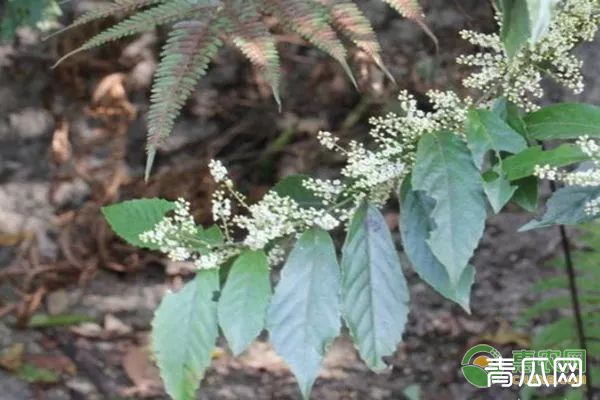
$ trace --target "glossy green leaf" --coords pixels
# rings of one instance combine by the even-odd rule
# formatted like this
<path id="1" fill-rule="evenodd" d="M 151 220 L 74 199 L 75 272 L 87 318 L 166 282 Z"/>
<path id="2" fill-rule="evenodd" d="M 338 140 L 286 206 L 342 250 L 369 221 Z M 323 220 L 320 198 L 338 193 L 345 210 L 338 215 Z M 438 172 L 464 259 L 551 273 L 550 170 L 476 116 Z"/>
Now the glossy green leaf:
<path id="1" fill-rule="evenodd" d="M 520 228 L 520 231 L 543 228 L 558 224 L 571 225 L 575 225 L 584 222 L 593 220 L 595 218 L 585 212 L 585 204 L 589 201 L 600 197 L 600 187 L 589 187 L 569 186 L 557 190 L 547 202 L 547 210 L 540 220 L 535 220 L 531 221 L 524 226 Z"/>
<path id="2" fill-rule="evenodd" d="M 552 167 L 560 167 L 573 164 L 587 160 L 589 157 L 581 151 L 579 147 L 572 144 L 565 144 L 550 150 L 543 150 L 541 146 L 531 147 L 515 155 L 510 156 L 504 159 L 502 165 L 508 179 L 512 181 L 524 178 L 533 175 L 536 165 L 548 165 Z"/>
<path id="3" fill-rule="evenodd" d="M 379 210 L 374 205 L 362 204 L 356 211 L 352 219 L 343 248 L 342 269 L 342 298 L 344 318 L 361 357 L 371 369 L 382 369 L 386 366 L 381 357 L 392 355 L 401 339 L 408 313 L 408 290 L 401 268 L 400 261 L 387 225 Z"/>
<path id="4" fill-rule="evenodd" d="M 510 185 L 512 183 L 502 176 L 502 171 L 494 170 L 490 170 L 483 174 L 483 189 L 495 213 L 499 213 L 502 209 L 511 199 L 517 190 L 517 186 Z"/>
<path id="5" fill-rule="evenodd" d="M 158 246 L 143 242 L 139 239 L 139 235 L 149 230 L 153 229 L 156 224 L 162 220 L 166 213 L 174 209 L 175 203 L 161 199 L 153 198 L 151 199 L 137 199 L 103 207 L 101 211 L 114 232 L 120 237 L 129 243 L 137 247 L 157 250 Z"/>
<path id="6" fill-rule="evenodd" d="M 486 216 L 486 205 L 481 176 L 472 159 L 471 154 L 466 146 L 458 136 L 449 132 L 440 132 L 425 134 L 419 141 L 415 165 L 412 176 L 412 190 L 422 191 L 436 202 L 431 215 L 435 227 L 430 233 L 427 243 L 436 257 L 446 268 L 452 285 L 457 285 L 482 235 Z"/>
<path id="7" fill-rule="evenodd" d="M 481 168 L 485 154 L 489 151 L 494 151 L 499 158 L 501 151 L 512 153 L 517 153 L 523 150 L 527 147 L 527 143 L 521 135 L 513 129 L 496 114 L 489 110 L 477 109 L 469 111 L 467 119 L 466 128 L 467 144 L 472 154 L 476 165 Z"/>
<path id="8" fill-rule="evenodd" d="M 589 104 L 561 103 L 547 106 L 526 115 L 525 121 L 532 138 L 539 140 L 574 139 L 586 135 L 593 137 L 600 138 L 600 107 Z"/>
<path id="9" fill-rule="evenodd" d="M 196 277 L 176 293 L 167 293 L 156 312 L 152 324 L 152 345 L 167 393 L 175 400 L 189 400 L 195 398 L 194 394 L 198 387 L 206 369 L 210 364 L 212 354 L 218 334 L 217 309 L 216 299 L 219 289 L 218 269 L 199 270 Z"/>
<path id="10" fill-rule="evenodd" d="M 218 315 L 219 323 L 234 355 L 238 355 L 245 350 L 248 346 L 260 333 L 264 328 L 267 308 L 271 297 L 270 272 L 267 258 L 264 252 L 247 250 L 236 259 L 229 273 L 218 302 Z"/>
<path id="11" fill-rule="evenodd" d="M 341 328 L 340 293 L 340 271 L 333 242 L 328 232 L 314 228 L 303 233 L 291 252 L 281 272 L 281 278 L 276 288 L 268 311 L 267 324 L 271 341 L 276 351 L 289 365 L 297 380 L 304 398 L 308 398 L 312 387 L 319 372 L 322 360 L 329 345 L 339 333 Z"/>
<path id="12" fill-rule="evenodd" d="M 323 200 L 308 189 L 304 187 L 303 182 L 310 177 L 300 174 L 295 175 L 291 175 L 283 179 L 274 186 L 272 190 L 283 197 L 287 196 L 296 201 L 301 207 L 308 207 L 323 208 Z"/>
<path id="13" fill-rule="evenodd" d="M 402 185 L 400 197 L 400 228 L 404 250 L 416 273 L 439 293 L 443 296 L 461 305 L 466 311 L 470 313 L 469 299 L 475 271 L 471 265 L 466 267 L 457 285 L 452 285 L 445 267 L 439 262 L 428 246 L 427 239 L 434 226 L 430 216 L 436 202 L 421 192 L 413 191 L 411 186 L 410 179 L 406 178 Z"/>
<path id="14" fill-rule="evenodd" d="M 530 176 L 512 182 L 517 188 L 512 198 L 512 201 L 524 209 L 530 212 L 536 211 L 538 206 L 538 189 L 539 185 L 538 178 L 534 176 Z"/>

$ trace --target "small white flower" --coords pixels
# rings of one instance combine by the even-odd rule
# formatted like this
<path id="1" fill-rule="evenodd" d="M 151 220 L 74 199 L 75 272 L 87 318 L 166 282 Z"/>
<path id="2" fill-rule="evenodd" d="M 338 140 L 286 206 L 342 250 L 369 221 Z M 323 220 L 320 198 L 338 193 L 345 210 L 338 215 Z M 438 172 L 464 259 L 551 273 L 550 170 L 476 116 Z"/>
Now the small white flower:
<path id="1" fill-rule="evenodd" d="M 208 164 L 211 175 L 215 181 L 215 182 L 219 183 L 223 182 L 224 183 L 228 181 L 228 172 L 226 168 L 221 161 L 212 159 Z"/>
<path id="2" fill-rule="evenodd" d="M 330 150 L 334 149 L 337 145 L 338 139 L 337 137 L 333 136 L 331 132 L 324 131 L 320 131 L 319 133 L 318 131 L 317 137 L 320 143 L 326 148 Z"/>

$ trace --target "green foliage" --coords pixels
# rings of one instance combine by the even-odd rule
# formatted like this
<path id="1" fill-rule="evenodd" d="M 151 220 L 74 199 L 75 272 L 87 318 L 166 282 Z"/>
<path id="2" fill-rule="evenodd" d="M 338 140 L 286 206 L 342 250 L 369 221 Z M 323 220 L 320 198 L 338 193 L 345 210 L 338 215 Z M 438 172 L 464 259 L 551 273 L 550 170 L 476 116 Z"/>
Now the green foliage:
<path id="1" fill-rule="evenodd" d="M 515 154 L 526 149 L 527 144 L 522 136 L 496 114 L 491 111 L 482 109 L 476 109 L 469 112 L 466 129 L 467 143 L 476 165 L 481 168 L 486 153 L 493 150 L 499 159 L 502 151 Z"/>
<path id="2" fill-rule="evenodd" d="M 533 176 L 530 176 L 511 182 L 518 187 L 517 188 L 513 196 L 512 201 L 524 209 L 530 212 L 537 210 L 538 204 L 538 195 L 539 183 L 537 178 Z"/>
<path id="3" fill-rule="evenodd" d="M 238 257 L 230 270 L 219 300 L 218 309 L 219 323 L 234 355 L 240 355 L 261 332 L 264 328 L 267 309 L 271 296 L 270 273 L 267 258 L 263 251 L 253 251 L 247 250 Z"/>
<path id="4" fill-rule="evenodd" d="M 422 191 L 413 191 L 411 185 L 410 178 L 406 178 L 403 183 L 400 193 L 400 229 L 402 236 L 404 250 L 417 274 L 443 296 L 461 305 L 466 311 L 470 311 L 469 303 L 471 287 L 475 273 L 474 267 L 468 265 L 463 272 L 457 284 L 452 284 L 445 266 L 437 259 L 427 244 L 427 239 L 435 225 L 430 217 L 435 204 L 434 200 L 428 197 Z"/>
<path id="5" fill-rule="evenodd" d="M 503 171 L 499 168 L 495 168 L 485 172 L 482 176 L 483 180 L 483 188 L 490 204 L 495 213 L 499 213 L 502 209 L 513 197 L 518 189 L 518 187 L 511 184 L 503 175 Z"/>
<path id="6" fill-rule="evenodd" d="M 321 198 L 315 195 L 316 194 L 302 185 L 307 180 L 308 176 L 299 174 L 289 176 L 283 179 L 274 186 L 272 190 L 281 196 L 289 197 L 298 203 L 301 207 L 313 207 L 320 208 L 323 206 L 323 202 Z"/>
<path id="7" fill-rule="evenodd" d="M 539 221 L 535 220 L 531 221 L 520 229 L 522 231 L 541 228 L 559 224 L 570 225 L 575 225 L 592 220 L 595 218 L 585 212 L 585 204 L 590 201 L 600 196 L 600 187 L 589 187 L 569 186 L 557 190 L 547 202 L 547 209 L 545 213 Z"/>
<path id="8" fill-rule="evenodd" d="M 377 370 L 385 367 L 382 357 L 392 355 L 402 335 L 408 312 L 408 291 L 396 250 L 384 218 L 376 207 L 364 203 L 357 209 L 351 222 L 343 248 L 342 265 L 342 298 L 344 319 L 362 358 L 370 368 Z"/>
<path id="9" fill-rule="evenodd" d="M 573 312 L 569 279 L 561 269 L 564 268 L 564 260 L 556 259 L 551 264 L 557 272 L 553 277 L 542 280 L 534 285 L 534 291 L 545 294 L 543 299 L 526 310 L 521 318 L 521 323 L 549 316 L 553 317 L 553 321 L 545 326 L 537 332 L 533 339 L 533 346 L 537 349 L 543 349 L 580 348 Z M 579 239 L 583 245 L 581 250 L 575 251 L 572 255 L 575 272 L 575 284 L 577 288 L 579 304 L 581 309 L 583 327 L 588 347 L 588 357 L 600 354 L 600 319 L 597 312 L 600 305 L 600 291 L 597 284 L 600 280 L 600 270 L 597 263 L 600 258 L 600 249 L 598 245 L 600 241 L 600 222 L 594 222 L 580 227 L 581 235 Z M 588 368 L 587 373 L 594 375 L 594 369 L 588 359 Z"/>
<path id="10" fill-rule="evenodd" d="M 560 103 L 547 106 L 535 112 L 528 114 L 525 120 L 529 133 L 533 139 L 542 140 L 569 139 L 575 139 L 585 135 L 600 138 L 600 107 L 588 104 L 564 103 Z"/>
<path id="11" fill-rule="evenodd" d="M 551 150 L 545 150 L 540 146 L 533 146 L 515 155 L 510 156 L 504 159 L 502 166 L 507 178 L 512 181 L 528 177 L 533 175 L 536 166 L 548 165 L 552 167 L 562 167 L 585 161 L 589 159 L 587 155 L 583 153 L 578 146 L 571 144 L 563 144 Z"/>
<path id="12" fill-rule="evenodd" d="M 520 49 L 528 43 L 535 43 L 543 37 L 549 28 L 553 9 L 559 1 L 553 0 L 499 0 L 498 3 L 502 12 L 502 22 L 501 37 L 507 52 L 510 57 L 514 56 Z"/>
<path id="13" fill-rule="evenodd" d="M 165 200 L 153 198 L 155 199 L 140 199 L 127 201 L 119 204 L 107 206 L 102 208 L 102 212 L 114 232 L 123 239 L 135 246 L 143 248 L 149 248 L 157 250 L 159 248 L 140 240 L 139 235 L 153 228 L 157 223 L 161 221 L 166 213 L 174 209 L 174 203 Z"/>
<path id="14" fill-rule="evenodd" d="M 62 14 L 60 8 L 55 0 L 5 0 L 4 4 L 0 4 L 0 40 L 8 40 L 12 39 L 17 28 L 23 26 L 27 26 L 41 30 L 45 30 L 49 29 L 51 24 Z"/>
<path id="15" fill-rule="evenodd" d="M 451 285 L 457 285 L 463 274 L 483 232 L 486 215 L 485 200 L 481 177 L 473 162 L 473 158 L 464 142 L 457 136 L 449 132 L 439 132 L 424 135 L 419 142 L 416 159 L 411 181 L 414 190 L 422 191 L 436 202 L 431 214 L 435 228 L 430 232 L 427 242 L 433 253 L 442 264 L 447 268 Z"/>
<path id="16" fill-rule="evenodd" d="M 199 385 L 205 370 L 209 366 L 218 333 L 216 294 L 219 290 L 219 279 L 217 269 L 199 271 L 194 279 L 186 284 L 181 290 L 175 293 L 168 293 L 157 310 L 152 325 L 152 344 L 156 358 L 167 393 L 175 400 L 189 400 L 194 398 L 194 394 Z"/>
<path id="17" fill-rule="evenodd" d="M 267 322 L 271 340 L 276 351 L 288 363 L 298 382 L 304 398 L 308 398 L 312 387 L 320 369 L 321 362 L 329 345 L 341 330 L 340 315 L 340 272 L 333 242 L 327 232 L 314 228 L 303 233 L 290 254 L 282 270 L 281 277 L 270 305 Z"/>
<path id="18" fill-rule="evenodd" d="M 131 16 L 91 38 L 79 48 L 61 58 L 60 62 L 76 53 L 93 48 L 118 39 L 154 29 L 158 26 L 176 22 L 162 51 L 160 65 L 155 75 L 149 117 L 148 161 L 146 171 L 147 178 L 153 163 L 157 144 L 172 131 L 174 122 L 199 79 L 204 76 L 223 39 L 229 39 L 262 73 L 272 89 L 275 99 L 279 104 L 280 64 L 275 39 L 263 18 L 272 16 L 284 27 L 299 34 L 311 44 L 322 50 L 338 61 L 356 86 L 355 81 L 346 60 L 347 52 L 343 42 L 338 38 L 337 31 L 347 37 L 359 48 L 367 53 L 389 75 L 381 60 L 379 44 L 369 22 L 352 0 L 260 0 L 252 1 L 230 0 L 115 0 L 82 16 L 66 29 L 98 19 L 133 12 Z M 417 0 L 384 0 L 401 14 L 418 22 L 430 36 L 434 37 L 425 24 L 422 12 Z"/>

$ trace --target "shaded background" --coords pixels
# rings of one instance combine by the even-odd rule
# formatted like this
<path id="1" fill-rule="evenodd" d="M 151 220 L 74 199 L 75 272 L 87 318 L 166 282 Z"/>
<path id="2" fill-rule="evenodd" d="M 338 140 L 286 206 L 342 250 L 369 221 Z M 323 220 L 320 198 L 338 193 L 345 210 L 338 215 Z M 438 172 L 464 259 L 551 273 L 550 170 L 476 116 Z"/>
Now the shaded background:
<path id="1" fill-rule="evenodd" d="M 165 398 L 157 373 L 148 355 L 148 334 L 152 314 L 167 287 L 177 286 L 193 272 L 193 265 L 169 262 L 158 254 L 138 251 L 115 238 L 100 216 L 99 206 L 131 197 L 184 197 L 191 200 L 197 221 L 209 223 L 212 183 L 205 166 L 210 158 L 219 158 L 230 167 L 234 180 L 252 199 L 259 199 L 274 182 L 291 173 L 307 172 L 328 178 L 344 161 L 320 147 L 315 137 L 319 129 L 329 129 L 345 139 L 367 137 L 368 117 L 393 110 L 396 91 L 407 88 L 428 108 L 424 94 L 428 89 L 452 89 L 466 95 L 459 82 L 466 71 L 454 63 L 456 55 L 472 50 L 457 37 L 459 29 L 496 30 L 488 2 L 473 0 L 424 0 L 429 24 L 441 42 L 439 53 L 418 26 L 397 16 L 380 1 L 359 1 L 379 35 L 386 64 L 399 84 L 395 87 L 360 52 L 352 51 L 351 62 L 362 89 L 356 92 L 336 62 L 291 35 L 279 35 L 283 67 L 283 112 L 279 113 L 268 86 L 234 48 L 223 49 L 184 110 L 174 132 L 161 148 L 151 182 L 143 183 L 145 124 L 149 87 L 164 32 L 147 34 L 76 56 L 55 69 L 49 69 L 55 60 L 104 27 L 105 23 L 91 24 L 43 43 L 34 31 L 20 30 L 14 43 L 0 45 L 0 399 L 61 399 Z M 477 271 L 470 315 L 439 296 L 406 267 L 411 294 L 410 314 L 403 343 L 389 360 L 390 370 L 377 375 L 365 369 L 346 337 L 335 341 L 312 395 L 316 399 L 400 399 L 409 385 L 419 385 L 425 399 L 515 399 L 517 393 L 504 390 L 477 391 L 466 383 L 458 368 L 463 354 L 471 346 L 484 341 L 506 350 L 526 348 L 537 326 L 514 324 L 523 311 L 540 297 L 530 289 L 534 282 L 556 273 L 543 265 L 560 252 L 558 229 L 515 233 L 532 216 L 510 206 L 503 214 L 491 218 L 474 260 Z M 299 399 L 299 393 L 286 366 L 265 341 L 259 341 L 238 359 L 232 359 L 222 341 L 199 394 L 200 399 Z M 597 71 L 600 47 L 596 42 L 578 49 L 585 62 L 586 92 L 576 98 L 549 84 L 546 101 L 576 100 L 599 103 L 600 81 Z M 66 21 L 94 4 L 90 0 L 65 5 Z M 391 229 L 397 228 L 397 211 L 392 208 L 385 211 Z"/>

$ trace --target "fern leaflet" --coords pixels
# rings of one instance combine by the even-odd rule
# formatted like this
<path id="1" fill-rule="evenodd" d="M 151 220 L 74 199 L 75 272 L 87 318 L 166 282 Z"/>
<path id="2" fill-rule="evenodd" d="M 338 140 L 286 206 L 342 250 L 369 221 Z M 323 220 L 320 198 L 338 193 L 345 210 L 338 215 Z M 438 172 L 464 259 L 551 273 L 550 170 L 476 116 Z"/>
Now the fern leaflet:
<path id="1" fill-rule="evenodd" d="M 160 65 L 155 75 L 151 98 L 151 104 L 148 116 L 149 127 L 148 138 L 148 158 L 146 172 L 146 178 L 148 178 L 155 154 L 157 143 L 171 132 L 175 121 L 185 103 L 193 91 L 200 77 L 205 74 L 209 64 L 222 43 L 218 36 L 218 32 L 224 25 L 224 19 L 216 19 L 203 21 L 196 20 L 179 22 L 173 27 L 162 53 Z"/>

